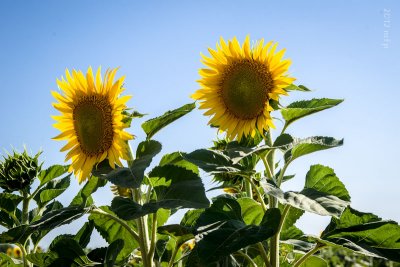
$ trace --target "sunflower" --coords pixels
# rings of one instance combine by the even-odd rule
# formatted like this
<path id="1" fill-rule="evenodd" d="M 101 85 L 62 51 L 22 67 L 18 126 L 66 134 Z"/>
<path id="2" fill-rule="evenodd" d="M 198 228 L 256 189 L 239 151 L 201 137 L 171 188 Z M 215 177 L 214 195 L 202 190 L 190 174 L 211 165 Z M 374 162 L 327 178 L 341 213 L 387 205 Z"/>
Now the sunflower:
<path id="1" fill-rule="evenodd" d="M 122 165 L 120 158 L 127 160 L 128 140 L 133 139 L 133 136 L 123 130 L 129 126 L 122 122 L 123 118 L 122 111 L 126 109 L 126 103 L 132 96 L 120 96 L 124 89 L 122 86 L 124 80 L 124 76 L 113 82 L 117 69 L 108 70 L 105 74 L 102 82 L 101 69 L 98 68 L 95 79 L 92 70 L 89 66 L 86 76 L 80 71 L 73 70 L 71 75 L 67 68 L 66 73 L 66 81 L 62 76 L 61 80 L 57 79 L 57 83 L 63 94 L 53 91 L 52 94 L 59 103 L 53 103 L 54 107 L 62 113 L 58 116 L 51 116 L 58 122 L 53 125 L 62 133 L 52 139 L 58 140 L 67 140 L 68 142 L 60 151 L 68 151 L 65 161 L 72 159 L 72 164 L 70 165 L 69 172 L 73 171 L 80 183 L 88 179 L 94 165 L 106 159 L 107 159 L 111 167 L 115 169 L 115 164 Z"/>
<path id="2" fill-rule="evenodd" d="M 295 79 L 286 75 L 291 62 L 288 58 L 282 60 L 285 50 L 277 51 L 277 43 L 269 42 L 265 46 L 263 38 L 251 47 L 248 35 L 241 47 L 236 37 L 226 42 L 221 38 L 216 50 L 209 48 L 210 57 L 202 55 L 202 61 L 208 68 L 199 69 L 201 78 L 198 82 L 202 87 L 192 95 L 193 99 L 200 101 L 199 108 L 208 110 L 203 114 L 212 117 L 208 123 L 219 127 L 220 131 L 225 131 L 230 139 L 240 139 L 245 136 L 255 136 L 257 129 L 260 133 L 274 126 L 270 113 L 275 109 L 270 105 L 272 100 L 278 101 L 281 95 L 288 95 L 284 88 L 291 84 Z"/>

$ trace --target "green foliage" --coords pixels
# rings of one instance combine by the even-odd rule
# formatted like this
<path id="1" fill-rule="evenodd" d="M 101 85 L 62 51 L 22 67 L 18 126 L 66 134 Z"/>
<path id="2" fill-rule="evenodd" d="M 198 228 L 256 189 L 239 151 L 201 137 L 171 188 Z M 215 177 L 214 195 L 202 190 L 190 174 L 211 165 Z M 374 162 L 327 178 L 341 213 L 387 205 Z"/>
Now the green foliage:
<path id="1" fill-rule="evenodd" d="M 196 107 L 195 103 L 191 103 L 183 106 L 179 108 L 169 111 L 168 111 L 161 116 L 151 119 L 142 124 L 143 129 L 147 135 L 147 139 L 151 139 L 153 135 L 166 126 L 171 123 L 190 112 L 191 111 Z"/>
<path id="2" fill-rule="evenodd" d="M 222 138 L 215 141 L 212 148 L 201 148 L 189 153 L 175 152 L 163 155 L 158 165 L 152 161 L 162 150 L 161 143 L 152 139 L 157 132 L 194 109 L 195 103 L 185 105 L 143 123 L 142 127 L 146 135 L 146 140 L 138 143 L 135 153 L 128 151 L 127 166 L 110 167 L 107 159 L 95 165 L 89 179 L 65 208 L 57 199 L 70 185 L 71 174 L 66 174 L 70 166 L 54 165 L 42 170 L 37 161 L 40 152 L 33 158 L 24 153 L 11 155 L 0 164 L 0 186 L 6 191 L 0 193 L 0 224 L 8 229 L 0 233 L 0 243 L 19 244 L 27 254 L 22 260 L 0 253 L 0 266 L 111 266 L 159 266 L 163 267 L 180 266 L 273 266 L 317 267 L 338 265 L 335 256 L 324 257 L 328 251 L 339 250 L 345 253 L 355 253 L 384 260 L 400 261 L 400 227 L 396 222 L 383 220 L 374 214 L 360 212 L 350 208 L 350 194 L 332 168 L 318 164 L 312 165 L 306 175 L 303 189 L 299 191 L 283 191 L 280 187 L 282 182 L 300 177 L 285 173 L 293 161 L 302 156 L 343 145 L 343 139 L 320 136 L 297 138 L 284 132 L 288 126 L 304 117 L 340 104 L 344 100 L 323 98 L 295 102 L 283 108 L 278 101 L 270 100 L 271 106 L 280 111 L 285 122 L 279 134 L 274 141 L 270 131 L 256 131 L 254 137 L 246 136 L 239 141 Z M 307 236 L 295 224 L 306 211 L 331 217 L 331 221 L 320 237 Z M 52 230 L 81 218 L 85 213 L 89 215 L 75 235 L 60 235 L 54 239 L 46 252 L 37 249 L 41 240 Z M 105 186 L 109 180 L 112 184 L 113 192 L 118 192 L 109 206 L 97 207 L 92 197 L 99 188 Z M 214 198 L 211 206 L 207 198 L 199 169 L 210 175 L 217 184 L 211 189 L 223 189 L 228 193 Z M 89 249 L 88 245 L 95 228 L 106 241 L 109 247 Z M 188 210 L 179 223 L 165 225 L 173 213 L 184 208 Z M 125 123 L 130 125 L 132 118 L 144 116 L 136 111 L 130 114 L 126 109 L 123 113 Z M 283 90 L 290 91 L 311 92 L 306 86 L 291 84 Z M 31 194 L 29 187 L 37 176 L 39 184 Z M 36 201 L 37 206 L 29 210 L 30 200 Z M 357 257 L 352 263 L 364 264 Z M 281 158 L 277 159 L 277 152 L 281 152 Z"/>
<path id="3" fill-rule="evenodd" d="M 344 101 L 341 99 L 333 99 L 324 98 L 320 99 L 316 99 L 300 101 L 294 102 L 286 107 L 281 109 L 282 116 L 285 120 L 285 124 L 284 128 L 285 128 L 295 121 L 307 116 L 318 112 L 327 109 L 331 108 L 339 104 Z"/>
<path id="4" fill-rule="evenodd" d="M 332 218 L 330 223 L 321 235 L 322 242 L 324 241 L 328 241 L 327 245 L 335 244 L 369 256 L 380 257 L 390 260 L 400 262 L 400 227 L 395 221 L 385 221 L 373 214 L 360 212 L 348 207 L 343 213 L 340 219 Z"/>
<path id="5" fill-rule="evenodd" d="M 133 250 L 139 246 L 136 240 L 132 236 L 126 228 L 109 216 L 107 214 L 111 214 L 113 216 L 117 215 L 111 211 L 109 207 L 104 206 L 99 208 L 106 214 L 95 213 L 92 213 L 89 217 L 89 221 L 93 222 L 95 228 L 106 241 L 110 244 L 117 240 L 123 240 L 124 244 L 123 248 L 119 253 L 116 259 L 117 262 L 123 261 Z M 133 229 L 137 229 L 135 222 L 124 222 Z"/>

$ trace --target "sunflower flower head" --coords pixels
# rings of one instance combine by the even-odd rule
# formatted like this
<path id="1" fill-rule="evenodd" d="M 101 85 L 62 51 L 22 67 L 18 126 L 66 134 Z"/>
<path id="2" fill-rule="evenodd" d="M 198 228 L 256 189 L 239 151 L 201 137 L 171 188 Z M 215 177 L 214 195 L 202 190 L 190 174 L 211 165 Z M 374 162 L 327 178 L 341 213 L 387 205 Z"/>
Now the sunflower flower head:
<path id="1" fill-rule="evenodd" d="M 62 132 L 52 139 L 59 140 L 67 140 L 67 144 L 60 151 L 68 151 L 65 160 L 72 160 L 69 171 L 74 173 L 80 183 L 88 179 L 95 164 L 107 159 L 111 167 L 115 169 L 115 164 L 122 165 L 120 159 L 129 159 L 127 154 L 128 148 L 127 141 L 133 139 L 133 136 L 123 130 L 129 126 L 123 122 L 124 117 L 123 112 L 126 108 L 126 103 L 132 96 L 120 96 L 124 89 L 123 86 L 124 76 L 114 81 L 117 69 L 108 70 L 102 79 L 100 67 L 97 71 L 95 77 L 90 66 L 85 76 L 81 71 L 72 70 L 72 74 L 66 69 L 66 79 L 56 80 L 61 92 L 52 91 L 52 94 L 58 102 L 52 104 L 62 114 L 58 116 L 52 116 L 57 122 L 53 126 Z"/>
<path id="2" fill-rule="evenodd" d="M 277 43 L 269 42 L 265 45 L 263 39 L 251 47 L 249 35 L 241 46 L 235 37 L 227 42 L 222 37 L 215 51 L 209 47 L 210 57 L 202 55 L 202 62 L 207 66 L 199 71 L 201 78 L 198 82 L 202 88 L 193 93 L 192 98 L 200 102 L 199 108 L 207 110 L 204 114 L 211 117 L 209 123 L 216 126 L 222 131 L 226 132 L 228 138 L 241 140 L 242 137 L 249 136 L 254 137 L 257 131 L 262 132 L 274 126 L 270 113 L 275 109 L 271 106 L 271 101 L 278 101 L 281 95 L 288 95 L 284 89 L 295 80 L 287 74 L 291 61 L 283 58 L 285 50 L 277 51 Z"/>

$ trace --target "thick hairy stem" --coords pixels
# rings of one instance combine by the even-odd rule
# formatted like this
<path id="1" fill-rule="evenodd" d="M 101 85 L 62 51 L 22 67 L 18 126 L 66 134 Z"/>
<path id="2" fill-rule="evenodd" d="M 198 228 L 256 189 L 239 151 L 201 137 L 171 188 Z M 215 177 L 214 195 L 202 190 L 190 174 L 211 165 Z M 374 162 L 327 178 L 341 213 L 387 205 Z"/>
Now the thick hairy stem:
<path id="1" fill-rule="evenodd" d="M 148 261 L 148 253 L 149 249 L 148 244 L 148 239 L 147 226 L 147 216 L 141 216 L 140 218 L 136 219 L 137 229 L 138 227 L 139 240 L 139 244 L 141 252 L 143 262 L 143 266 L 146 267 L 153 266 Z M 135 201 L 139 204 L 141 204 L 142 200 L 140 199 L 142 198 L 140 188 L 138 189 L 134 189 L 133 192 L 133 197 Z"/>
<path id="2" fill-rule="evenodd" d="M 250 183 L 251 178 L 245 178 L 244 181 L 245 189 L 247 197 L 252 198 L 252 190 L 251 181 Z"/>
<path id="3" fill-rule="evenodd" d="M 260 252 L 261 256 L 263 259 L 266 267 L 271 267 L 271 264 L 268 258 L 268 256 L 266 252 L 264 247 L 260 241 L 258 244 L 257 242 L 257 246 Z"/>
<path id="4" fill-rule="evenodd" d="M 156 240 L 157 226 L 157 213 L 153 213 L 152 218 L 152 226 L 151 233 L 152 233 L 150 246 L 149 253 L 149 262 L 151 262 L 152 264 L 153 260 L 155 251 Z"/>
<path id="5" fill-rule="evenodd" d="M 311 256 L 319 250 L 325 246 L 325 245 L 317 243 L 317 245 L 312 249 L 301 257 L 299 260 L 295 262 L 293 266 L 296 267 L 300 266 L 303 263 Z"/>
<path id="6" fill-rule="evenodd" d="M 270 260 L 272 267 L 279 267 L 279 243 L 280 235 L 278 231 L 271 239 L 270 244 Z M 276 151 L 272 150 L 267 154 L 266 164 L 267 162 L 267 173 L 269 172 L 270 175 L 272 180 L 275 180 L 275 164 L 274 160 L 275 152 Z M 276 198 L 272 196 L 271 195 L 269 199 L 270 201 L 270 208 L 277 208 L 278 206 L 278 202 Z M 272 147 L 272 138 L 271 131 L 268 131 L 267 136 L 265 139 L 266 144 L 271 147 Z"/>

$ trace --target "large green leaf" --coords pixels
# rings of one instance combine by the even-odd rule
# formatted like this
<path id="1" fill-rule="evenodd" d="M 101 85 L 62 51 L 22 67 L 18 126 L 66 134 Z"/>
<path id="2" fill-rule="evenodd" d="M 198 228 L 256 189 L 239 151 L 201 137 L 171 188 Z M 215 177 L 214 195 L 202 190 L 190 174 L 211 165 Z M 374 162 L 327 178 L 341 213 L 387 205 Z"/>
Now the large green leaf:
<path id="1" fill-rule="evenodd" d="M 304 214 L 304 210 L 303 210 L 290 206 L 283 205 L 279 205 L 279 209 L 280 209 L 282 213 L 285 208 L 288 209 L 287 214 L 285 218 L 284 224 L 282 225 L 281 236 L 280 235 L 281 240 L 294 239 L 299 239 L 303 236 L 303 232 L 295 226 L 295 224 L 300 217 Z"/>
<path id="2" fill-rule="evenodd" d="M 295 160 L 295 159 L 300 157 L 314 152 L 323 150 L 337 147 L 343 145 L 343 139 L 339 140 L 329 137 L 315 136 L 310 138 L 301 139 L 295 138 L 293 142 L 289 145 L 289 149 L 285 152 L 284 157 L 286 162 Z"/>
<path id="3" fill-rule="evenodd" d="M 87 201 L 91 199 L 91 194 L 92 194 L 97 191 L 97 189 L 106 185 L 107 181 L 103 179 L 99 178 L 95 176 L 92 176 L 85 184 L 83 187 L 74 198 L 71 202 L 69 206 L 90 206 L 92 201 Z"/>
<path id="4" fill-rule="evenodd" d="M 204 211 L 197 220 L 197 229 L 195 252 L 202 264 L 207 264 L 218 261 L 232 253 L 250 245 L 266 240 L 275 234 L 278 228 L 280 221 L 280 211 L 274 208 L 268 209 L 261 221 L 260 225 L 246 225 L 242 218 L 240 205 L 233 199 L 223 197 L 219 197 L 214 202 L 211 207 Z"/>
<path id="5" fill-rule="evenodd" d="M 267 194 L 269 194 L 275 197 L 283 204 L 288 204 L 292 206 L 303 210 L 321 215 L 339 217 L 342 213 L 345 208 L 349 205 L 349 202 L 343 200 L 333 195 L 330 195 L 323 192 L 320 192 L 312 188 L 306 188 L 299 192 L 287 191 L 289 192 L 284 192 L 270 181 L 262 180 L 261 184 Z"/>
<path id="6" fill-rule="evenodd" d="M 149 174 L 150 181 L 157 196 L 157 203 L 160 208 L 165 208 L 169 209 L 176 208 L 203 208 L 209 206 L 209 202 L 205 194 L 204 186 L 199 175 L 185 168 L 173 165 L 156 166 Z"/>
<path id="7" fill-rule="evenodd" d="M 69 187 L 70 183 L 70 178 L 71 174 L 70 174 L 65 177 L 61 179 L 53 180 L 49 181 L 46 185 L 46 186 L 41 189 L 34 198 L 37 203 L 39 207 L 41 207 L 45 205 L 52 200 L 53 200 L 58 196 L 60 195 Z"/>
<path id="8" fill-rule="evenodd" d="M 182 167 L 192 171 L 198 175 L 199 171 L 198 167 L 194 164 L 186 160 L 185 159 L 186 153 L 182 152 L 174 152 L 169 154 L 165 154 L 160 161 L 159 166 L 170 165 L 174 165 Z"/>
<path id="9" fill-rule="evenodd" d="M 233 163 L 231 159 L 226 155 L 220 151 L 214 150 L 204 149 L 200 149 L 192 152 L 188 154 L 184 155 L 184 158 L 190 162 L 196 165 L 200 168 L 206 172 L 213 173 L 224 173 L 229 172 L 236 173 L 241 171 L 241 166 Z"/>
<path id="10" fill-rule="evenodd" d="M 366 255 L 384 258 L 393 261 L 400 262 L 400 227 L 395 221 L 385 221 L 373 214 L 360 212 L 348 207 L 343 213 L 340 219 L 332 218 L 330 223 L 320 236 L 323 241 L 329 241 L 324 244 L 333 245 L 338 245 Z"/>
<path id="11" fill-rule="evenodd" d="M 115 266 L 114 264 L 116 261 L 118 254 L 120 253 L 124 246 L 124 240 L 120 239 L 117 239 L 111 243 L 107 249 L 104 261 L 104 266 L 107 267 L 111 267 Z"/>
<path id="12" fill-rule="evenodd" d="M 23 260 L 15 259 L 9 256 L 4 253 L 0 253 L 0 267 L 23 267 L 24 265 L 22 261 Z"/>
<path id="13" fill-rule="evenodd" d="M 146 168 L 150 166 L 153 158 L 161 151 L 162 147 L 161 143 L 157 141 L 153 140 L 149 140 L 142 142 L 138 145 L 136 153 L 136 158 L 130 166 L 132 173 L 135 178 L 135 187 L 139 187 L 143 180 L 144 175 Z"/>
<path id="14" fill-rule="evenodd" d="M 90 211 L 90 208 L 86 208 L 79 206 L 72 206 L 54 210 L 53 210 L 43 215 L 43 217 L 36 221 L 32 223 L 29 227 L 32 231 L 41 230 L 50 230 L 65 224 L 68 224 L 84 215 L 85 214 Z"/>
<path id="15" fill-rule="evenodd" d="M 96 229 L 105 240 L 110 244 L 115 241 L 119 239 L 123 240 L 124 244 L 123 248 L 118 255 L 116 262 L 122 261 L 129 256 L 132 251 L 139 246 L 137 242 L 131 235 L 126 228 L 124 228 L 121 224 L 117 222 L 109 216 L 103 214 L 93 213 L 89 216 L 89 220 L 93 222 Z M 105 206 L 99 208 L 102 210 L 116 217 L 116 214 L 111 211 L 109 207 Z M 136 229 L 136 225 L 133 221 L 129 221 L 125 223 L 127 223 L 132 229 Z"/>
<path id="16" fill-rule="evenodd" d="M 100 169 L 97 169 L 94 173 L 100 177 L 105 179 L 118 186 L 126 188 L 138 188 L 142 183 L 144 176 L 145 171 L 147 167 L 149 167 L 155 155 L 156 155 L 160 152 L 162 148 L 161 144 L 157 141 L 153 140 L 147 140 L 140 143 L 137 148 L 136 154 L 136 158 L 129 162 L 129 168 L 125 167 L 118 167 L 114 169 L 110 169 L 105 163 Z"/>
<path id="17" fill-rule="evenodd" d="M 68 171 L 69 166 L 58 165 L 54 165 L 52 166 L 51 166 L 45 170 L 42 170 L 38 176 L 41 186 L 42 185 L 47 183 L 54 179 L 59 177 Z"/>
<path id="18" fill-rule="evenodd" d="M 121 218 L 128 220 L 135 219 L 150 213 L 154 213 L 162 208 L 166 209 L 189 208 L 203 208 L 209 206 L 209 202 L 205 194 L 205 190 L 199 175 L 185 168 L 173 165 L 163 165 L 154 168 L 149 175 L 151 183 L 156 194 L 156 200 L 141 205 L 128 198 L 120 197 L 115 197 L 112 202 L 112 210 Z"/>
<path id="19" fill-rule="evenodd" d="M 49 248 L 49 251 L 58 256 L 52 263 L 51 261 L 51 266 L 95 266 L 99 264 L 94 262 L 93 262 L 88 258 L 83 250 L 75 239 L 61 236 L 55 238 Z"/>
<path id="20" fill-rule="evenodd" d="M 345 201 L 350 201 L 350 197 L 349 193 L 343 184 L 336 175 L 333 169 L 326 166 L 320 165 L 312 165 L 306 176 L 305 188 L 312 188 L 321 192 L 328 194 L 333 195 Z"/>
<path id="21" fill-rule="evenodd" d="M 171 123 L 190 112 L 191 111 L 196 107 L 195 103 L 191 103 L 183 106 L 177 109 L 172 110 L 165 113 L 161 116 L 151 119 L 143 123 L 142 126 L 143 129 L 147 135 L 147 139 L 151 139 L 153 135 L 166 126 Z"/>
<path id="22" fill-rule="evenodd" d="M 252 224 L 259 225 L 261 222 L 264 215 L 264 212 L 261 206 L 261 204 L 256 201 L 248 197 L 238 198 L 237 201 L 241 208 L 241 215 L 243 219 L 243 220 L 247 225 Z"/>
<path id="23" fill-rule="evenodd" d="M 285 119 L 285 128 L 292 123 L 297 120 L 304 117 L 315 113 L 323 110 L 331 108 L 343 102 L 343 99 L 335 99 L 321 98 L 323 99 L 318 99 L 306 100 L 294 102 L 289 105 L 285 108 L 282 108 L 281 111 L 283 119 Z"/>
<path id="24" fill-rule="evenodd" d="M 90 238 L 92 234 L 94 227 L 94 223 L 91 221 L 87 222 L 84 223 L 84 224 L 74 237 L 74 238 L 79 244 L 82 248 L 86 248 L 90 241 Z"/>
<path id="25" fill-rule="evenodd" d="M 1 233 L 0 236 L 0 243 L 17 243 L 24 244 L 29 237 L 33 232 L 34 231 L 28 227 L 30 226 L 26 225 L 20 225 L 15 227 Z"/>
<path id="26" fill-rule="evenodd" d="M 23 197 L 10 193 L 6 193 L 2 192 L 4 193 L 0 193 L 0 210 L 2 210 L 8 213 L 13 213 L 17 207 L 19 203 L 23 200 Z"/>

